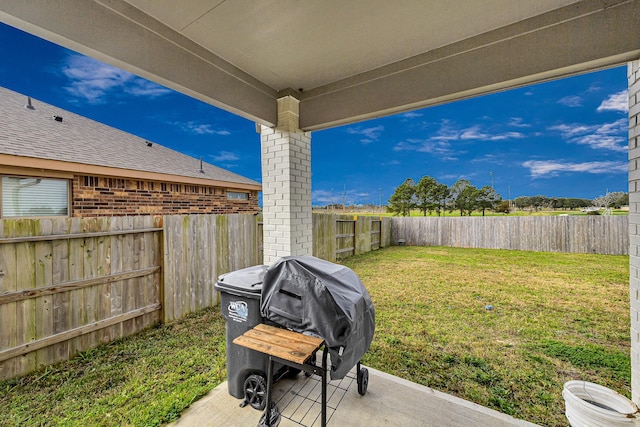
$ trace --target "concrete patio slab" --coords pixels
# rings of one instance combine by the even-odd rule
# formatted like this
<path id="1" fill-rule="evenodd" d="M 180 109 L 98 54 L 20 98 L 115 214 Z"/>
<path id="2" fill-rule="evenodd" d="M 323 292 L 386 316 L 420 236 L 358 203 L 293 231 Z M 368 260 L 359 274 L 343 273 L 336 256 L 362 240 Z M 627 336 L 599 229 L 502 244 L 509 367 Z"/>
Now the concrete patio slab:
<path id="1" fill-rule="evenodd" d="M 485 407 L 385 373 L 369 368 L 369 384 L 365 397 L 357 394 L 357 383 L 354 370 L 341 380 L 328 382 L 327 425 L 332 426 L 436 426 L 440 427 L 475 426 L 505 427 L 509 426 L 532 427 L 537 425 L 507 415 Z M 201 426 L 224 427 L 238 427 L 257 426 L 261 416 L 260 412 L 248 406 L 244 408 L 238 407 L 241 401 L 229 395 L 225 381 L 183 412 L 180 418 L 168 426 L 173 427 L 197 427 Z M 281 414 L 280 427 L 320 426 L 320 381 L 318 377 L 300 375 L 295 379 L 280 380 L 274 387 L 274 399 Z"/>

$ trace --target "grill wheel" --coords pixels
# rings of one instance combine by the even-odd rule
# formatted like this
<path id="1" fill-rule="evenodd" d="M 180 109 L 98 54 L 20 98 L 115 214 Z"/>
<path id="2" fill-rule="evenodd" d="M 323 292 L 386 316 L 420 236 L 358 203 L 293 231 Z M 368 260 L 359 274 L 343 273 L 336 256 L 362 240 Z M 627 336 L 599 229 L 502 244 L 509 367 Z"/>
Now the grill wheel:
<path id="1" fill-rule="evenodd" d="M 358 372 L 357 373 L 357 377 L 358 393 L 363 396 L 366 394 L 368 385 L 368 369 L 364 368 L 360 368 Z"/>

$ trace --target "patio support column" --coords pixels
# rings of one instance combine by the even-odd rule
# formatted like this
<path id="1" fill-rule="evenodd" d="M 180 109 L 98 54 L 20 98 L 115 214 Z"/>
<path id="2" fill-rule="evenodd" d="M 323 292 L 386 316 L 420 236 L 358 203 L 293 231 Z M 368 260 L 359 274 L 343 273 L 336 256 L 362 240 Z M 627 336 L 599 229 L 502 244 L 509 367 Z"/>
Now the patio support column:
<path id="1" fill-rule="evenodd" d="M 290 95 L 278 99 L 278 122 L 275 128 L 260 126 L 262 157 L 262 175 L 264 254 L 264 263 L 269 265 L 282 256 L 295 255 L 312 255 L 311 172 L 311 134 L 299 130 L 299 101 Z"/>
<path id="2" fill-rule="evenodd" d="M 631 377 L 632 399 L 636 404 L 640 404 L 640 59 L 628 63 L 629 126 L 629 228 L 630 246 L 629 250 L 630 260 L 630 305 L 631 327 Z"/>

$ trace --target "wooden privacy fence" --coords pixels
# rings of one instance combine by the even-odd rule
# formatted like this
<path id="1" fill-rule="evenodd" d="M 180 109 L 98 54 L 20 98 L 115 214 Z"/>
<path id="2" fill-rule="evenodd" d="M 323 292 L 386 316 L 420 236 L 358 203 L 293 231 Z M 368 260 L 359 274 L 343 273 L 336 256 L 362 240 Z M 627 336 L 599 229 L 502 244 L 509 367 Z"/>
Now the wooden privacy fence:
<path id="1" fill-rule="evenodd" d="M 551 252 L 588 253 L 620 255 L 628 255 L 629 249 L 628 216 L 528 216 L 526 217 L 417 217 L 401 218 L 397 217 L 392 219 L 392 236 L 395 245 L 400 239 L 404 239 L 407 245 L 426 246 L 443 246 L 477 248 L 504 249 Z"/>
<path id="2" fill-rule="evenodd" d="M 67 359 L 74 354 L 121 337 L 134 334 L 160 320 L 161 247 L 161 217 L 140 217 L 94 218 L 89 219 L 71 218 L 29 220 L 0 220 L 0 378 L 7 378 L 26 373 L 40 366 Z"/>
<path id="3" fill-rule="evenodd" d="M 218 303 L 214 285 L 220 274 L 262 263 L 262 228 L 257 215 L 196 215 L 155 217 L 151 216 L 101 218 L 79 218 L 0 220 L 0 379 L 22 375 L 40 366 L 67 359 L 77 353 L 118 338 L 134 334 L 159 321 L 167 322 Z M 340 220 L 351 230 L 349 251 L 339 253 L 362 253 L 391 243 L 390 219 L 341 217 L 334 215 L 314 214 L 314 255 L 335 262 Z"/>

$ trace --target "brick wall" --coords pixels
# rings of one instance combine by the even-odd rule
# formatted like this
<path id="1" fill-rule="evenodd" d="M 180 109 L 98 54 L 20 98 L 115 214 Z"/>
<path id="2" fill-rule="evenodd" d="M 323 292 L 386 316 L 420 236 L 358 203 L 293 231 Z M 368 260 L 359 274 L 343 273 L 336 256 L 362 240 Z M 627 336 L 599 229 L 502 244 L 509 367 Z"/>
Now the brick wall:
<path id="1" fill-rule="evenodd" d="M 278 99 L 278 125 L 276 129 L 261 127 L 262 170 L 263 178 L 264 262 L 268 264 L 282 256 L 293 255 L 312 255 L 311 170 L 311 135 L 298 129 L 298 101 L 291 97 Z"/>
<path id="2" fill-rule="evenodd" d="M 79 217 L 112 216 L 127 215 L 154 214 L 162 215 L 169 214 L 185 214 L 208 213 L 220 214 L 227 213 L 258 213 L 258 195 L 257 191 L 248 192 L 248 200 L 229 199 L 226 191 L 235 191 L 225 188 L 197 185 L 180 184 L 164 182 L 124 179 L 115 177 L 89 176 L 76 175 L 73 180 L 72 199 L 72 216 Z M 241 189 L 236 192 L 246 192 Z"/>
<path id="3" fill-rule="evenodd" d="M 632 399 L 636 404 L 640 403 L 640 76 L 640 59 L 628 63 L 629 116 L 629 229 L 630 245 L 629 249 L 630 261 L 630 294 L 631 340 Z"/>

